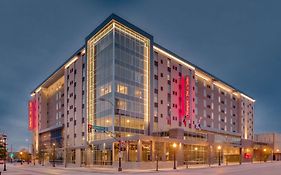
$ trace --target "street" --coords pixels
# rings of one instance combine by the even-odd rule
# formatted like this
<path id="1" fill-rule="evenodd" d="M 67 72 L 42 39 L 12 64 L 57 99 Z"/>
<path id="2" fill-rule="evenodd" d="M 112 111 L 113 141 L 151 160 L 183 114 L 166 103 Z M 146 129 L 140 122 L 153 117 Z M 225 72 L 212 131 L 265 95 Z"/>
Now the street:
<path id="1" fill-rule="evenodd" d="M 272 162 L 274 163 L 268 162 L 270 163 L 255 163 L 253 164 L 249 163 L 241 165 L 234 165 L 218 167 L 201 167 L 185 169 L 183 168 L 177 170 L 167 169 L 161 169 L 158 173 L 154 170 L 125 170 L 121 173 L 117 173 L 117 170 L 113 169 L 105 168 L 83 168 L 79 167 L 75 168 L 69 168 L 65 169 L 64 167 L 47 167 L 27 165 L 16 165 L 8 164 L 8 172 L 3 172 L 1 167 L 2 175 L 39 175 L 37 174 L 44 175 L 73 175 L 77 174 L 81 175 L 104 174 L 154 174 L 179 175 L 183 174 L 194 175 L 280 175 L 281 167 L 281 162 Z"/>

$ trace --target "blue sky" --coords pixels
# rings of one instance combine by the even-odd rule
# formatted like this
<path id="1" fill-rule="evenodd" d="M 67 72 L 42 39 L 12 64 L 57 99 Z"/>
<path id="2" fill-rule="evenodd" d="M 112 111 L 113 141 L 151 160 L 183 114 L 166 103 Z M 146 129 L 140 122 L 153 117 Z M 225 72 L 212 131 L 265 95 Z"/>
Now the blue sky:
<path id="1" fill-rule="evenodd" d="M 174 1 L 157 0 L 151 1 L 121 0 L 104 1 L 84 0 L 47 0 L 0 0 L 0 7 L 0 127 L 0 131 L 4 131 L 8 134 L 9 142 L 16 149 L 27 146 L 26 138 L 30 137 L 27 127 L 27 103 L 30 91 L 40 83 L 79 48 L 84 44 L 85 37 L 107 17 L 113 12 L 153 35 L 156 42 L 188 60 L 245 92 L 256 99 L 255 112 L 255 132 L 281 131 L 280 117 L 281 109 L 279 105 L 281 96 L 279 75 L 281 75 L 281 13 L 280 9 L 281 1 L 245 0 L 226 1 L 222 0 L 190 0 Z"/>

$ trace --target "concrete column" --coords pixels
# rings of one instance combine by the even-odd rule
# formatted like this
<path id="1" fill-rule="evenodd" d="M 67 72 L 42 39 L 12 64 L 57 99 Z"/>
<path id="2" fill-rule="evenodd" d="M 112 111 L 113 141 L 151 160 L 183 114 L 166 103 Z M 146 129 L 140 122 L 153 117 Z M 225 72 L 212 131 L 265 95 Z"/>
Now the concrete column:
<path id="1" fill-rule="evenodd" d="M 117 155 L 115 155 L 114 142 L 112 144 L 112 162 L 116 161 L 115 160 L 115 156 Z M 117 156 L 118 158 L 118 155 Z"/>
<path id="2" fill-rule="evenodd" d="M 137 162 L 141 162 L 142 160 L 142 141 L 140 140 L 138 140 L 137 147 L 138 152 L 137 153 Z"/>
<path id="3" fill-rule="evenodd" d="M 154 161 L 155 159 L 155 152 L 156 154 L 155 149 L 155 141 L 152 141 L 151 146 L 151 160 Z"/>
<path id="4" fill-rule="evenodd" d="M 86 162 L 88 163 L 86 163 L 89 167 L 89 165 L 93 165 L 93 151 L 89 148 L 87 148 L 86 151 Z"/>
<path id="5" fill-rule="evenodd" d="M 75 163 L 77 166 L 81 166 L 81 149 L 79 148 L 80 149 L 76 149 L 75 154 L 76 154 L 75 157 Z"/>
<path id="6" fill-rule="evenodd" d="M 239 155 L 240 159 L 239 160 L 239 164 L 242 164 L 243 160 L 243 154 L 242 147 L 240 147 L 239 150 Z"/>
<path id="7" fill-rule="evenodd" d="M 167 143 L 165 141 L 163 144 L 163 150 L 164 154 L 162 156 L 162 160 L 165 161 L 166 161 L 166 147 Z"/>
<path id="8" fill-rule="evenodd" d="M 184 151 L 183 150 L 184 146 L 181 142 L 179 145 L 178 143 L 178 148 L 176 150 L 176 155 L 177 165 L 183 165 L 184 161 Z"/>
<path id="9" fill-rule="evenodd" d="M 129 141 L 124 142 L 126 143 L 126 147 L 125 156 L 125 161 L 127 161 L 128 163 L 129 159 Z"/>

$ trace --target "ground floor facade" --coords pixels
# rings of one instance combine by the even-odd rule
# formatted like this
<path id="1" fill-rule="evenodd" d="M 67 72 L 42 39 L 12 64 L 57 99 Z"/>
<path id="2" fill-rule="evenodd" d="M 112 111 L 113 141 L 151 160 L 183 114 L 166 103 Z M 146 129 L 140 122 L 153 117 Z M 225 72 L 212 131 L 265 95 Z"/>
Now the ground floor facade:
<path id="1" fill-rule="evenodd" d="M 51 146 L 49 150 L 45 150 L 43 156 L 39 157 L 40 162 L 52 162 L 54 161 L 59 164 L 82 166 L 102 166 L 117 167 L 118 165 L 119 157 L 121 157 L 123 167 L 127 168 L 136 167 L 143 167 L 152 168 L 149 166 L 155 166 L 150 162 L 159 162 L 159 166 L 172 166 L 175 161 L 177 166 L 200 164 L 207 164 L 211 165 L 216 164 L 224 164 L 250 162 L 271 160 L 275 157 L 275 160 L 281 160 L 276 157 L 272 153 L 270 145 L 241 140 L 236 137 L 224 136 L 213 134 L 199 134 L 193 135 L 189 134 L 185 134 L 183 138 L 172 138 L 166 137 L 137 135 L 129 137 L 96 141 L 93 142 L 86 147 L 66 148 L 68 149 L 61 148 L 57 149 Z"/>

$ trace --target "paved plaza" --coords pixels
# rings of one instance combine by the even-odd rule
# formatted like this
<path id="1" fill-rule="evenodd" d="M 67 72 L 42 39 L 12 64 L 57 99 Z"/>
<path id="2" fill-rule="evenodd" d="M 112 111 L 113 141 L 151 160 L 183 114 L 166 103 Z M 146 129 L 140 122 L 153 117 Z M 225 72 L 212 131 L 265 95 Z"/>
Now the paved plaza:
<path id="1" fill-rule="evenodd" d="M 119 173 L 114 169 L 102 168 L 83 168 L 79 167 L 73 168 L 56 167 L 54 168 L 49 166 L 45 167 L 40 166 L 16 165 L 8 164 L 8 172 L 3 172 L 2 170 L 2 175 L 62 175 L 83 175 L 104 174 L 160 174 L 179 175 L 183 174 L 192 175 L 281 175 L 281 162 L 269 162 L 267 163 L 255 163 L 253 164 L 249 163 L 241 165 L 233 165 L 217 167 L 193 167 L 186 169 L 182 167 L 176 170 L 168 169 L 162 169 L 157 172 L 154 170 L 124 170 L 123 172 Z"/>

